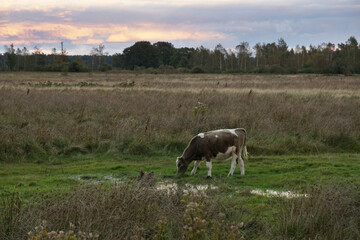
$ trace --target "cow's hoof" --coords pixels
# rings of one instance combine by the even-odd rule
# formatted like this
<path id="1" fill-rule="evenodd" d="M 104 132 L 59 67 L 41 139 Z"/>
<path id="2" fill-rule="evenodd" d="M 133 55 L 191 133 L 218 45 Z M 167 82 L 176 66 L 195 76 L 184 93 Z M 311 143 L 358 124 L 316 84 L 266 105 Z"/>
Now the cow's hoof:
<path id="1" fill-rule="evenodd" d="M 208 176 L 204 179 L 212 179 L 212 177 L 210 176 Z"/>

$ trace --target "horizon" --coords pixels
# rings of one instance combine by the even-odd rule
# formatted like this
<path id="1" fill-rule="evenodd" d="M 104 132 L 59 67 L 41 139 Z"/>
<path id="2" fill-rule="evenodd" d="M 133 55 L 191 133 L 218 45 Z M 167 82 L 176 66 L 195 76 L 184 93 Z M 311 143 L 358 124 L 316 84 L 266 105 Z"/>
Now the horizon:
<path id="1" fill-rule="evenodd" d="M 214 49 L 219 42 L 225 49 L 235 49 L 236 45 L 244 41 L 253 46 L 257 43 L 269 43 L 276 42 L 282 37 L 291 49 L 298 45 L 308 47 L 330 42 L 336 45 L 347 41 L 349 37 L 353 36 L 358 40 L 360 35 L 360 2 L 352 0 L 345 0 L 340 2 L 333 0 L 327 1 L 321 0 L 314 3 L 308 0 L 283 1 L 279 0 L 269 3 L 263 0 L 249 1 L 241 1 L 227 0 L 220 3 L 210 0 L 184 1 L 180 2 L 159 0 L 155 1 L 142 0 L 134 1 L 127 1 L 107 0 L 100 2 L 94 0 L 73 2 L 66 0 L 60 4 L 56 1 L 22 0 L 5 4 L 0 5 L 0 43 L 3 47 L 1 53 L 5 52 L 4 46 L 13 43 L 16 49 L 26 47 L 30 52 L 37 46 L 45 53 L 50 53 L 51 49 L 56 48 L 60 53 L 62 41 L 69 55 L 88 55 L 93 48 L 103 44 L 110 55 L 121 53 L 126 48 L 139 41 L 148 41 L 152 43 L 162 41 L 172 43 L 176 48 L 187 47 L 194 48 L 202 46 L 208 49 Z"/>

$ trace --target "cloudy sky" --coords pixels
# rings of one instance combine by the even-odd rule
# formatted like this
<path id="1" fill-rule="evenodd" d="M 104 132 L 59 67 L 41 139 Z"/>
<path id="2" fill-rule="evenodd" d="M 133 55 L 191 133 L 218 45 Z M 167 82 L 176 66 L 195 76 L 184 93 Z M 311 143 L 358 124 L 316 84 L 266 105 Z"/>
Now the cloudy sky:
<path id="1" fill-rule="evenodd" d="M 252 46 L 259 42 L 276 42 L 280 37 L 284 38 L 290 47 L 294 47 L 298 44 L 307 46 L 320 44 L 324 42 L 340 43 L 345 41 L 351 36 L 355 36 L 360 43 L 360 0 L 354 0 L 208 0 L 80 0 L 0 0 L 0 54 L 5 51 L 4 45 L 14 44 L 16 48 L 26 47 L 31 50 L 36 46 L 48 52 L 53 48 L 60 49 L 61 40 L 70 54 L 88 54 L 93 47 L 104 44 L 109 54 L 121 53 L 124 48 L 131 46 L 134 42 L 144 40 L 152 42 L 163 41 L 171 42 L 177 47 L 196 47 L 203 46 L 212 49 L 220 42 L 225 48 L 233 48 L 241 42 L 246 40 Z"/>

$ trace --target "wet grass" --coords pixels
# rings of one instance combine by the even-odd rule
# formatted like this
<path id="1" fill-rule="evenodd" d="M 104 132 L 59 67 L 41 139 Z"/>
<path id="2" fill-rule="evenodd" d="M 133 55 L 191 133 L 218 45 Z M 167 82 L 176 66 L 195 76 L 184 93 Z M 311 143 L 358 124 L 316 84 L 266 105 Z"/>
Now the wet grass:
<path id="1" fill-rule="evenodd" d="M 139 171 L 154 172 L 157 181 L 198 184 L 212 184 L 226 187 L 243 189 L 250 188 L 285 190 L 302 190 L 311 185 L 320 183 L 324 184 L 335 183 L 339 185 L 350 183 L 360 184 L 360 154 L 329 154 L 286 156 L 253 156 L 245 163 L 246 175 L 241 177 L 239 168 L 237 167 L 233 177 L 228 178 L 227 174 L 230 168 L 230 160 L 213 162 L 213 179 L 209 180 L 204 179 L 207 173 L 205 163 L 201 164 L 195 176 L 190 176 L 191 165 L 184 176 L 177 176 L 175 164 L 176 155 L 168 156 L 116 155 L 109 154 L 107 155 L 80 155 L 69 158 L 53 158 L 47 161 L 40 163 L 29 162 L 1 164 L 0 173 L 0 191 L 15 192 L 20 192 L 28 197 L 40 191 L 44 192 L 55 189 L 64 190 L 91 181 L 112 181 L 108 179 L 127 180 L 135 179 L 139 175 Z"/>

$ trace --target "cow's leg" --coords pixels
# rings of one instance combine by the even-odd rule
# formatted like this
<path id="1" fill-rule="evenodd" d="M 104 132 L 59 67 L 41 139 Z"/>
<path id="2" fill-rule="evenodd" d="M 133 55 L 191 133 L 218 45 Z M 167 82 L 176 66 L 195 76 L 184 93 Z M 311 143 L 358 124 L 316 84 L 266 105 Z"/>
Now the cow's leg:
<path id="1" fill-rule="evenodd" d="M 207 159 L 206 164 L 208 171 L 208 173 L 206 178 L 211 178 L 211 171 L 212 165 L 211 160 L 208 161 Z"/>
<path id="2" fill-rule="evenodd" d="M 242 154 L 242 148 L 241 148 L 238 155 L 237 161 L 239 165 L 241 171 L 241 175 L 245 175 L 244 161 L 243 160 L 241 156 Z"/>
<path id="3" fill-rule="evenodd" d="M 231 167 L 229 172 L 228 177 L 232 176 L 236 167 L 237 157 L 236 153 L 232 153 L 232 158 Z"/>
<path id="4" fill-rule="evenodd" d="M 195 160 L 194 167 L 191 172 L 191 175 L 194 175 L 196 172 L 199 165 L 201 161 L 197 160 L 196 162 Z"/>

